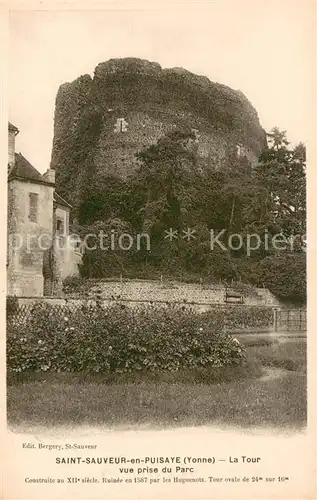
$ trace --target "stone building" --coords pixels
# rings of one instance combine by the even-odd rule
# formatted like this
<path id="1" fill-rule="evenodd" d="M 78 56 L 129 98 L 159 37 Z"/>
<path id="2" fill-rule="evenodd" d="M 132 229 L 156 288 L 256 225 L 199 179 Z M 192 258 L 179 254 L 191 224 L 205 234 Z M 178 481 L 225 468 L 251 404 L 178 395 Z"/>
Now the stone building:
<path id="1" fill-rule="evenodd" d="M 109 176 L 128 178 L 138 167 L 137 153 L 154 144 L 161 138 L 174 130 L 190 131 L 196 134 L 196 149 L 200 169 L 222 169 L 234 158 L 246 159 L 253 166 L 266 145 L 266 134 L 260 124 L 256 110 L 242 93 L 181 68 L 164 69 L 157 63 L 135 58 L 110 59 L 97 65 L 93 75 L 83 75 L 73 81 L 60 85 L 56 99 L 51 167 L 56 170 L 58 187 L 62 193 L 76 193 L 78 179 L 89 163 L 92 167 L 90 174 L 93 182 L 106 183 Z"/>
<path id="2" fill-rule="evenodd" d="M 7 235 L 7 294 L 12 295 L 29 297 L 47 295 L 57 295 L 61 293 L 63 279 L 70 275 L 77 275 L 81 258 L 80 252 L 70 240 L 69 229 L 69 215 L 71 206 L 55 191 L 55 173 L 54 169 L 49 169 L 42 175 L 36 170 L 22 154 L 15 152 L 15 139 L 20 130 L 9 122 L 8 129 L 8 202 Z"/>

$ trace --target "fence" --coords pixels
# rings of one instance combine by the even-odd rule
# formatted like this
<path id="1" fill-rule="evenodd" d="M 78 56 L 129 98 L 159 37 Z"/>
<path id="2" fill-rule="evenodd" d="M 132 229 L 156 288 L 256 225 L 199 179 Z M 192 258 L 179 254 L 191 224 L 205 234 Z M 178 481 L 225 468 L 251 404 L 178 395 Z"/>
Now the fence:
<path id="1" fill-rule="evenodd" d="M 307 331 L 307 311 L 304 309 L 299 309 L 279 310 L 275 309 L 274 312 L 274 327 L 275 331 Z"/>
<path id="2" fill-rule="evenodd" d="M 49 306 L 50 317 L 54 321 L 66 316 L 70 316 L 74 314 L 78 317 L 82 316 L 83 325 L 87 319 L 85 315 L 88 307 L 95 309 L 103 309 L 107 310 L 110 306 L 116 304 L 122 308 L 142 309 L 145 307 L 153 307 L 155 311 L 158 308 L 170 308 L 174 311 L 190 310 L 195 313 L 208 313 L 215 314 L 218 318 L 221 314 L 227 324 L 239 328 L 262 328 L 266 330 L 271 330 L 273 326 L 273 308 L 270 307 L 246 306 L 242 304 L 207 304 L 183 301 L 174 302 L 160 301 L 132 300 L 85 299 L 42 298 L 11 298 L 7 302 L 7 317 L 8 325 L 22 325 L 32 318 L 35 310 L 42 306 Z"/>

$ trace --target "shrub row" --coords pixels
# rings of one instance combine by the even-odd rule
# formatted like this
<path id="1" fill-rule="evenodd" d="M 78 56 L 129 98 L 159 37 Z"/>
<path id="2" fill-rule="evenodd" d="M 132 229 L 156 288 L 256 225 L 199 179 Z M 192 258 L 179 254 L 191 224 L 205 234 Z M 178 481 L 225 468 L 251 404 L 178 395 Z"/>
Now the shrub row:
<path id="1" fill-rule="evenodd" d="M 221 310 L 216 314 L 222 315 L 223 319 L 228 331 L 232 330 L 248 328 L 250 329 L 255 328 L 260 328 L 267 329 L 273 325 L 273 312 L 272 308 L 263 306 L 264 307 L 251 306 L 246 307 L 232 307 Z M 211 312 L 207 314 L 215 314 Z"/>
<path id="2" fill-rule="evenodd" d="M 65 309 L 58 314 L 51 304 L 37 304 L 28 318 L 22 323 L 15 322 L 13 317 L 7 322 L 7 367 L 13 372 L 38 371 L 104 373 L 128 373 L 148 371 L 159 374 L 163 371 L 174 372 L 191 369 L 239 365 L 245 361 L 245 352 L 242 345 L 225 332 L 225 322 L 236 325 L 241 319 L 236 312 L 225 316 L 223 311 L 198 314 L 189 309 L 148 307 L 137 310 L 128 308 L 118 304 L 104 308 L 84 306 L 75 310 Z"/>

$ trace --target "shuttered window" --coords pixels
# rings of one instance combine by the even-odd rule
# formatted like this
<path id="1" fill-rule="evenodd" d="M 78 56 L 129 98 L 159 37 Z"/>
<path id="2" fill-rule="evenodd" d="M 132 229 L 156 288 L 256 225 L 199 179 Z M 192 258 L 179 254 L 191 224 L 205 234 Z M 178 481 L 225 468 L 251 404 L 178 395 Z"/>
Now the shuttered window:
<path id="1" fill-rule="evenodd" d="M 38 194 L 36 193 L 29 193 L 29 220 L 32 222 L 38 222 Z"/>

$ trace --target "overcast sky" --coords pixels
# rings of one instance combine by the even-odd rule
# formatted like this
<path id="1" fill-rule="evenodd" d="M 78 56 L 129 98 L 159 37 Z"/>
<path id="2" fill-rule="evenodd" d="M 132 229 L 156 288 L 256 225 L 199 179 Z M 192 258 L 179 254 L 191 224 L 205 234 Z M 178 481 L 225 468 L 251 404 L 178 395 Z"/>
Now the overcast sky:
<path id="1" fill-rule="evenodd" d="M 262 126 L 267 130 L 275 126 L 286 129 L 292 142 L 306 141 L 310 130 L 312 102 L 313 2 L 254 0 L 247 2 L 237 0 L 177 4 L 147 1 L 146 6 L 128 10 L 124 7 L 114 10 L 82 11 L 12 11 L 10 18 L 10 81 L 10 119 L 20 130 L 17 140 L 17 150 L 23 153 L 41 173 L 48 168 L 50 162 L 53 132 L 54 102 L 59 85 L 89 72 L 92 76 L 96 64 L 111 58 L 138 57 L 157 62 L 163 67 L 181 66 L 193 72 L 207 76 L 210 80 L 219 82 L 241 90 L 257 109 Z"/>

